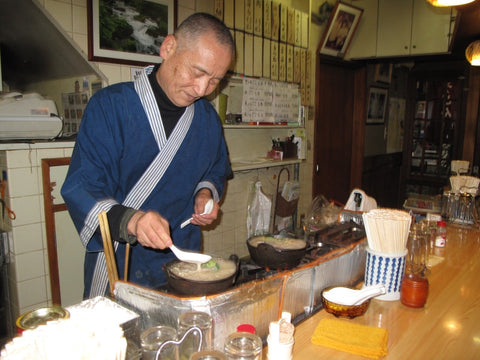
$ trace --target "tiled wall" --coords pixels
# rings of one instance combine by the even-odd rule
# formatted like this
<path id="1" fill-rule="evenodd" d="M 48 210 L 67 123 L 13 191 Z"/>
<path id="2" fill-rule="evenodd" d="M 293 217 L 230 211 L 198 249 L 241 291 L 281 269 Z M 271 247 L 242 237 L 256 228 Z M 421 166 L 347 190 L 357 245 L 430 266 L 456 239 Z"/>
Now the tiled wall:
<path id="1" fill-rule="evenodd" d="M 235 177 L 229 183 L 226 198 L 222 208 L 223 215 L 222 220 L 215 229 L 204 232 L 204 247 L 206 251 L 213 251 L 222 255 L 230 253 L 232 249 L 243 254 L 247 251 L 245 245 L 246 227 L 245 223 L 246 215 L 246 194 L 249 182 L 256 178 L 260 178 L 264 182 L 268 183 L 273 181 L 276 185 L 275 174 L 279 171 L 278 167 L 267 170 L 261 170 L 244 173 L 235 173 Z M 41 0 L 46 8 L 86 54 L 88 50 L 87 25 L 86 21 L 87 15 L 86 4 L 88 0 Z M 306 213 L 311 201 L 311 169 L 313 168 L 310 142 L 310 137 L 307 142 L 307 159 L 300 164 L 299 177 L 302 189 L 302 193 L 299 205 L 299 214 Z M 179 23 L 194 11 L 207 11 L 213 7 L 213 0 L 177 0 L 177 22 Z M 96 63 L 109 80 L 109 84 L 130 80 L 130 66 L 106 63 Z M 316 44 L 321 33 L 320 31 L 311 31 L 310 43 Z M 306 125 L 307 136 L 313 135 L 313 121 L 307 120 Z M 279 0 L 277 1 L 288 6 L 296 6 L 297 1 L 289 0 Z M 267 184 L 265 190 L 273 196 L 274 192 Z M 310 119 L 312 119 L 314 114 L 310 111 Z M 305 1 L 310 2 L 305 0 L 301 2 L 305 8 Z M 248 149 L 248 137 L 245 142 Z M 312 80 L 312 90 L 314 88 Z"/>
<path id="2" fill-rule="evenodd" d="M 12 265 L 11 279 L 14 286 L 12 290 L 15 316 L 36 307 L 50 304 L 51 300 L 45 234 L 40 164 L 42 158 L 70 156 L 70 149 L 37 149 L 28 151 L 9 151 L 5 156 L 0 158 L 0 165 L 4 168 L 7 162 L 9 167 L 10 201 L 17 214 L 17 218 L 10 234 L 15 240 L 11 245 Z M 280 166 L 256 170 L 235 172 L 234 177 L 228 184 L 222 208 L 222 215 L 215 225 L 203 232 L 205 251 L 222 256 L 227 256 L 233 253 L 242 256 L 248 253 L 245 243 L 247 235 L 246 224 L 248 190 L 252 183 L 261 179 L 264 192 L 273 200 Z M 87 0 L 41 0 L 42 4 L 86 54 L 88 45 L 87 34 Z M 303 161 L 299 169 L 299 177 L 302 190 L 299 206 L 299 214 L 307 212 L 311 199 L 311 177 L 312 161 L 310 139 L 307 140 L 307 160 Z M 98 67 L 108 79 L 110 84 L 130 80 L 130 66 L 97 62 Z M 177 17 L 179 22 L 196 10 L 196 0 L 178 0 Z M 307 120 L 306 126 L 307 136 L 313 133 L 313 121 Z M 316 34 L 312 34 L 310 41 L 316 43 Z M 248 149 L 248 137 L 244 142 Z M 290 166 L 290 172 L 293 176 L 293 166 Z"/>
<path id="3" fill-rule="evenodd" d="M 13 315 L 11 321 L 24 312 L 38 307 L 51 305 L 51 300 L 49 280 L 48 257 L 46 242 L 45 219 L 43 208 L 43 196 L 41 158 L 69 157 L 74 143 L 70 143 L 66 148 L 33 148 L 25 150 L 10 150 L 0 151 L 0 170 L 5 174 L 8 185 L 5 195 L 7 204 L 15 212 L 16 220 L 9 220 L 6 216 L 2 218 L 0 228 L 9 232 L 9 248 L 10 252 L 8 269 L 9 279 L 10 308 Z"/>

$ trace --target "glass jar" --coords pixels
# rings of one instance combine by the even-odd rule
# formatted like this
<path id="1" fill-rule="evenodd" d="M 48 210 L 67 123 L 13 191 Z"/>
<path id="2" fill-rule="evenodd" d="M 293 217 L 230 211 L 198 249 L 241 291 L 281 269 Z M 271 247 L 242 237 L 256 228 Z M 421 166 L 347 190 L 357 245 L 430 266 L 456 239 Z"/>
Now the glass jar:
<path id="1" fill-rule="evenodd" d="M 262 340 L 259 336 L 248 332 L 236 332 L 229 335 L 226 340 L 224 349 L 228 359 L 235 360 L 262 360 L 262 349 L 263 345 Z"/>
<path id="2" fill-rule="evenodd" d="M 142 351 L 142 360 L 156 360 L 157 358 L 157 353 L 161 346 L 168 341 L 177 341 L 177 330 L 169 326 L 156 326 L 145 330 L 141 333 L 140 340 Z M 178 354 L 178 347 L 174 344 L 166 344 L 162 350 L 160 355 L 158 358 L 175 360 L 179 359 Z"/>
<path id="3" fill-rule="evenodd" d="M 408 251 L 406 261 L 406 268 L 405 272 L 415 274 L 422 274 L 425 270 L 428 257 L 427 232 L 419 226 L 412 228 L 409 233 L 407 243 L 407 249 Z"/>
<path id="4" fill-rule="evenodd" d="M 212 319 L 210 315 L 204 312 L 195 311 L 191 311 L 180 314 L 178 321 L 178 338 L 181 339 L 189 329 L 196 327 L 201 331 L 201 335 L 196 330 L 187 335 L 180 345 L 180 356 L 187 359 L 194 353 L 200 350 L 207 350 L 213 348 L 213 332 Z"/>
<path id="5" fill-rule="evenodd" d="M 418 223 L 410 230 L 407 242 L 407 254 L 405 275 L 402 280 L 400 291 L 400 302 L 406 306 L 416 308 L 420 308 L 425 305 L 428 295 L 429 282 L 425 276 L 427 272 L 426 263 L 428 259 L 428 246 L 430 235 L 430 227 Z"/>
<path id="6" fill-rule="evenodd" d="M 427 300 L 429 289 L 429 284 L 428 279 L 417 274 L 407 273 L 402 280 L 400 301 L 403 305 L 414 308 L 423 308 Z"/>
<path id="7" fill-rule="evenodd" d="M 191 355 L 190 360 L 227 360 L 227 359 L 226 355 L 222 352 L 214 350 L 202 350 Z"/>

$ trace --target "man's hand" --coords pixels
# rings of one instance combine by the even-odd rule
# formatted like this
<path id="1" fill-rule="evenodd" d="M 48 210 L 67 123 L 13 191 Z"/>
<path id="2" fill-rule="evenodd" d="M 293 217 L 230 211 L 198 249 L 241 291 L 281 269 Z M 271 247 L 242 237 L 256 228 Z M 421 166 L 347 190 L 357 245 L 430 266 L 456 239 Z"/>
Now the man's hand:
<path id="1" fill-rule="evenodd" d="M 195 213 L 192 215 L 192 219 L 191 223 L 197 225 L 201 226 L 208 225 L 215 221 L 218 215 L 219 207 L 218 203 L 214 201 L 214 205 L 213 209 L 209 214 L 201 215 L 204 212 L 206 203 L 212 198 L 211 193 L 209 189 L 201 189 L 197 194 L 195 200 L 195 204 L 194 209 Z"/>
<path id="2" fill-rule="evenodd" d="M 157 249 L 164 249 L 172 245 L 172 241 L 170 235 L 169 222 L 158 213 L 154 211 L 142 212 L 144 211 L 137 211 L 130 220 L 127 227 L 129 233 L 137 237 L 137 240 L 142 246 Z"/>

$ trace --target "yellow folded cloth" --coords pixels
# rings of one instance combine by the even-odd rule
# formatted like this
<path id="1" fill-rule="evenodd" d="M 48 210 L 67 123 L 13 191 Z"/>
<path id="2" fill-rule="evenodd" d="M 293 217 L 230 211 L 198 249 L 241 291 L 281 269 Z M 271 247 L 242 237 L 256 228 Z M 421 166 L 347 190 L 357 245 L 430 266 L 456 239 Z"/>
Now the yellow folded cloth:
<path id="1" fill-rule="evenodd" d="M 356 324 L 341 320 L 325 318 L 320 321 L 315 330 L 311 339 L 312 344 L 328 347 L 366 357 L 377 359 L 383 356 L 387 355 L 387 345 L 388 333 L 386 329 Z"/>

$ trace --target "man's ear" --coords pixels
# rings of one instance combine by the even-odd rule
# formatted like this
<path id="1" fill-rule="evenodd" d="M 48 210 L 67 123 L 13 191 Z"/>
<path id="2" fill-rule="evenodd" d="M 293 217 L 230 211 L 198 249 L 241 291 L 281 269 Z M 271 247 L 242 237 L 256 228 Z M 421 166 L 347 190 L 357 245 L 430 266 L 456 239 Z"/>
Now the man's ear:
<path id="1" fill-rule="evenodd" d="M 159 54 L 162 59 L 168 59 L 171 55 L 175 53 L 177 46 L 177 40 L 173 34 L 168 34 L 164 39 L 160 48 Z"/>

